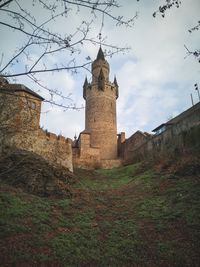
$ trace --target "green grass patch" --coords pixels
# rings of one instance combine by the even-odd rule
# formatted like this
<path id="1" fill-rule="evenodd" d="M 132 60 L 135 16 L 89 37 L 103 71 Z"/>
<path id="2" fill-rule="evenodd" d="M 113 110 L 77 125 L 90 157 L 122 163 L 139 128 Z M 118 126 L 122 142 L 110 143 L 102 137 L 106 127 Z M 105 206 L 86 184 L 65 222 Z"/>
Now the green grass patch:
<path id="1" fill-rule="evenodd" d="M 115 179 L 125 177 L 133 177 L 133 176 L 138 169 L 139 169 L 141 165 L 140 163 L 136 163 L 136 164 L 129 165 L 124 167 L 109 169 L 102 169 L 96 170 L 96 173 L 104 175 L 108 177 L 115 178 Z"/>
<path id="2" fill-rule="evenodd" d="M 99 229 L 92 226 L 92 222 L 90 218 L 86 216 L 82 216 L 75 219 L 74 224 L 68 232 L 59 234 L 49 242 L 54 254 L 54 257 L 62 262 L 66 262 L 66 266 L 77 266 L 81 263 L 85 263 L 98 260 L 100 252 L 99 247 L 99 242 L 98 238 L 99 234 Z"/>
<path id="3" fill-rule="evenodd" d="M 78 183 L 78 188 L 89 190 L 107 191 L 110 190 L 116 189 L 126 185 L 132 181 L 136 172 L 140 167 L 140 163 L 136 163 L 138 164 L 135 164 L 119 168 L 107 169 L 101 169 L 97 170 L 94 172 L 94 176 L 93 178 L 89 177 L 86 176 L 81 179 L 79 185 Z"/>
<path id="4" fill-rule="evenodd" d="M 99 170 L 91 173 L 82 171 L 85 177 L 80 177 L 80 183 L 75 189 L 76 193 L 72 199 L 58 199 L 42 198 L 19 192 L 0 192 L 0 237 L 6 240 L 19 237 L 19 244 L 21 235 L 25 237 L 20 248 L 17 243 L 10 248 L 13 257 L 12 264 L 19 266 L 26 262 L 33 263 L 38 266 L 52 264 L 60 266 L 99 266 L 103 267 L 130 266 L 174 266 L 193 266 L 199 259 L 198 245 L 200 237 L 199 227 L 200 223 L 200 185 L 198 177 L 175 177 L 171 179 L 166 176 L 157 174 L 151 169 L 142 170 L 140 163 L 110 170 Z"/>
<path id="5" fill-rule="evenodd" d="M 29 227 L 20 223 L 20 219 L 24 218 L 30 214 L 30 210 L 25 201 L 21 200 L 20 198 L 9 193 L 1 193 L 0 196 L 0 237 L 5 237 L 11 235 L 9 234 L 21 233 L 30 231 Z"/>

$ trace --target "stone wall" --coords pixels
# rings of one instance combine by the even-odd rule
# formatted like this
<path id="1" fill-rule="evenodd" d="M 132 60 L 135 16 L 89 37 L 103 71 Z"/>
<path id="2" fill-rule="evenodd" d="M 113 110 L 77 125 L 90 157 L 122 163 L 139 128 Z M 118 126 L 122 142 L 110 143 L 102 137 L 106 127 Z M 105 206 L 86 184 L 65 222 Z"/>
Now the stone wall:
<path id="1" fill-rule="evenodd" d="M 34 130 L 38 130 L 39 126 L 41 107 L 41 100 L 27 93 L 22 91 L 20 92 L 16 92 L 11 89 L 7 88 L 0 89 L 0 130 L 6 132 L 11 131 Z M 13 85 L 8 85 L 11 86 Z"/>
<path id="2" fill-rule="evenodd" d="M 161 133 L 150 136 L 148 136 L 146 140 L 140 135 L 139 139 L 137 132 L 124 142 L 124 163 L 127 164 L 142 160 L 146 158 L 156 158 L 163 155 L 169 155 L 185 149 L 185 147 L 199 145 L 200 127 L 200 103 L 187 110 L 168 122 L 167 128 Z M 187 139 L 192 139 L 189 143 Z"/>
<path id="3" fill-rule="evenodd" d="M 122 147 L 123 153 L 123 158 L 126 163 L 131 162 L 133 158 L 134 156 L 135 158 L 135 151 L 139 149 L 141 150 L 142 145 L 148 141 L 151 136 L 150 134 L 141 132 L 142 131 L 136 131 L 132 136 L 125 140 Z M 142 154 L 142 151 L 141 152 Z"/>
<path id="4" fill-rule="evenodd" d="M 125 132 L 122 132 L 116 136 L 118 137 L 117 140 L 117 152 L 118 158 L 122 158 L 120 159 L 124 158 L 124 145 L 126 140 L 125 136 Z"/>
<path id="5" fill-rule="evenodd" d="M 122 160 L 120 159 L 111 159 L 113 160 L 107 159 L 101 159 L 101 156 L 99 147 L 91 147 L 91 143 L 90 139 L 91 137 L 90 133 L 82 132 L 76 142 L 73 146 L 73 164 L 74 168 L 93 169 L 103 168 L 104 169 L 110 169 L 116 167 L 118 167 L 122 165 Z"/>
<path id="6" fill-rule="evenodd" d="M 97 147 L 91 147 L 90 140 L 90 135 L 91 134 L 82 132 L 79 136 L 79 137 L 76 143 L 73 147 L 73 164 L 74 168 L 93 169 L 100 168 L 100 149 Z"/>
<path id="7" fill-rule="evenodd" d="M 100 168 L 104 169 L 108 169 L 117 168 L 121 166 L 122 166 L 122 159 L 115 159 L 111 160 L 101 160 L 100 164 Z"/>
<path id="8" fill-rule="evenodd" d="M 11 132 L 6 135 L 0 133 L 0 140 L 1 152 L 2 154 L 12 152 L 12 150 L 19 149 L 30 151 L 35 153 L 41 156 L 50 162 L 59 164 L 67 168 L 72 172 L 73 171 L 72 160 L 72 141 L 69 139 L 62 136 L 57 136 L 53 134 L 40 129 L 35 131 L 25 131 Z"/>
<path id="9" fill-rule="evenodd" d="M 41 105 L 43 98 L 23 85 L 19 84 L 0 83 L 0 84 L 0 153 L 2 154 L 8 153 L 17 148 L 33 152 L 41 156 L 50 162 L 59 164 L 67 168 L 71 171 L 73 171 L 72 160 L 72 141 L 69 139 L 62 136 L 56 136 L 55 134 L 44 131 L 39 127 L 40 119 Z"/>

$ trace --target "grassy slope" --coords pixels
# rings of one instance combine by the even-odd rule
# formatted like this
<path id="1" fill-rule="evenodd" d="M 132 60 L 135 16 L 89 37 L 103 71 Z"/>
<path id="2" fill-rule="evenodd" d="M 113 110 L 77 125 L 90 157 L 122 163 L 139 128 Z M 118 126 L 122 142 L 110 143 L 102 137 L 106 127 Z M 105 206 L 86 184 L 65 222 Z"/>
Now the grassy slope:
<path id="1" fill-rule="evenodd" d="M 42 198 L 28 194 L 1 183 L 0 194 L 0 258 L 1 266 L 105 266 L 200 266 L 199 244 L 200 236 L 200 180 L 197 175 L 189 176 L 176 176 L 164 174 L 151 169 L 143 168 L 141 164 L 136 164 L 118 169 L 90 172 L 77 169 L 77 176 L 81 178 L 74 189 L 74 195 L 72 199 L 64 199 Z"/>

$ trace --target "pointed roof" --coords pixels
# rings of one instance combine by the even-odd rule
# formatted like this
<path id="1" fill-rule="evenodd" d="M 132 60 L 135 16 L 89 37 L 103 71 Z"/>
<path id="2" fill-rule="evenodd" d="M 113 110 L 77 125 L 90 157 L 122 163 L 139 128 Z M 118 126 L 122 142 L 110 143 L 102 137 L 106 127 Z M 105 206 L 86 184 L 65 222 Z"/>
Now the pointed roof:
<path id="1" fill-rule="evenodd" d="M 113 84 L 114 83 L 118 88 L 118 85 L 117 80 L 115 75 L 114 80 Z"/>
<path id="2" fill-rule="evenodd" d="M 87 76 L 86 75 L 83 87 L 86 87 L 88 84 Z"/>
<path id="3" fill-rule="evenodd" d="M 97 58 L 95 59 L 99 60 L 100 59 L 105 60 L 104 54 L 102 50 L 101 46 L 100 46 L 97 56 Z"/>

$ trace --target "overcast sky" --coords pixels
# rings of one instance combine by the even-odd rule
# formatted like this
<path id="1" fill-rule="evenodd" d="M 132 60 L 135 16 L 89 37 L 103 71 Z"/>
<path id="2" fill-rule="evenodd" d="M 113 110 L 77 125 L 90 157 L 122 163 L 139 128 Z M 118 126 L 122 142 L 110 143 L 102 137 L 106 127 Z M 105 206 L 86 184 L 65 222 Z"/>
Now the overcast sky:
<path id="1" fill-rule="evenodd" d="M 113 81 L 115 74 L 119 85 L 119 97 L 117 101 L 117 112 L 118 132 L 125 131 L 127 137 L 131 135 L 138 130 L 149 132 L 160 124 L 177 115 L 191 106 L 190 92 L 193 94 L 194 102 L 197 103 L 198 99 L 197 93 L 194 89 L 194 83 L 198 83 L 200 88 L 200 64 L 191 56 L 187 56 L 187 52 L 184 46 L 185 45 L 192 50 L 200 48 L 200 31 L 194 31 L 191 35 L 187 30 L 195 26 L 200 18 L 200 0 L 183 0 L 180 8 L 176 8 L 166 11 L 166 15 L 164 19 L 158 14 L 156 18 L 153 18 L 152 13 L 165 1 L 153 0 L 123 0 L 121 9 L 116 10 L 116 13 L 123 14 L 128 17 L 133 16 L 137 10 L 139 15 L 133 28 L 116 27 L 111 20 L 106 19 L 102 32 L 102 36 L 107 38 L 108 42 L 121 46 L 127 45 L 131 47 L 130 53 L 122 54 L 116 54 L 111 58 L 107 58 L 110 65 L 110 80 Z M 50 131 L 73 138 L 74 134 L 78 135 L 84 128 L 84 109 L 77 111 L 70 110 L 66 111 L 62 109 L 49 106 L 44 104 L 42 109 L 41 126 Z M 70 94 L 72 99 L 79 106 L 85 105 L 84 101 L 82 97 L 82 86 L 86 75 L 90 81 L 91 75 L 85 70 L 79 70 L 79 74 L 73 75 L 65 71 L 53 74 L 46 74 L 41 76 L 44 83 L 48 86 L 59 88 L 65 95 Z M 0 26 L 0 35 L 1 37 L 0 48 L 9 58 L 9 51 L 12 51 L 19 41 L 19 38 L 17 34 L 7 30 Z M 88 18 L 87 11 L 81 11 L 76 17 L 73 13 L 68 18 L 68 25 L 55 25 L 62 31 L 68 31 L 72 25 L 78 25 L 81 20 Z M 85 57 L 90 56 L 92 60 L 95 60 L 99 47 L 88 44 L 83 47 L 82 53 L 80 57 Z M 20 77 L 16 82 L 23 83 L 33 90 L 45 95 L 42 91 L 38 91 L 39 89 L 25 77 Z M 100 20 L 97 19 L 92 26 L 90 34 L 92 36 L 97 37 L 100 29 Z M 61 59 L 53 57 L 48 59 L 55 63 Z M 42 11 L 38 9 L 38 13 L 42 22 Z M 32 52 L 32 56 L 37 55 L 37 50 Z"/>

